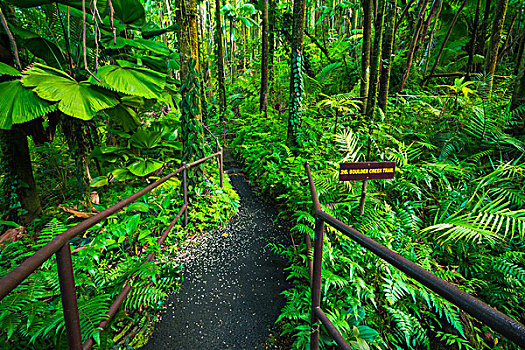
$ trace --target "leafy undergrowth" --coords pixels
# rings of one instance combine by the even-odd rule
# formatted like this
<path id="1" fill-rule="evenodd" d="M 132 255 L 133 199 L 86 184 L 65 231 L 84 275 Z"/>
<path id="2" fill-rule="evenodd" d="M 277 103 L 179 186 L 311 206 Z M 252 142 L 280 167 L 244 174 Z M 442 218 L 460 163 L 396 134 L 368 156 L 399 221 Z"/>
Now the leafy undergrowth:
<path id="1" fill-rule="evenodd" d="M 481 299 L 521 322 L 525 321 L 525 196 L 523 192 L 525 165 L 522 158 L 523 141 L 507 133 L 517 116 L 510 115 L 503 105 L 486 105 L 485 101 L 469 102 L 456 109 L 439 100 L 428 101 L 424 99 L 390 107 L 391 119 L 378 121 L 370 133 L 366 121 L 356 117 L 345 120 L 337 126 L 320 111 L 309 109 L 302 125 L 303 148 L 291 149 L 285 145 L 286 123 L 270 110 L 266 119 L 255 113 L 256 103 L 244 105 L 242 125 L 237 128 L 238 137 L 233 142 L 235 154 L 243 163 L 251 181 L 265 194 L 279 200 L 286 215 L 294 221 L 295 247 L 274 247 L 275 251 L 288 257 L 293 264 L 288 272 L 295 288 L 285 292 L 287 303 L 278 321 L 284 321 L 283 333 L 294 337 L 293 349 L 309 348 L 310 326 L 310 293 L 305 244 L 301 243 L 307 233 L 313 239 L 314 220 L 311 214 L 311 201 L 304 170 L 304 161 L 309 161 L 323 210 L 463 290 Z M 321 306 L 329 318 L 354 348 L 441 348 L 445 349 L 516 348 L 512 344 L 453 305 L 327 225 L 324 246 Z M 372 136 L 371 160 L 395 160 L 398 166 L 393 180 L 369 181 L 364 216 L 359 216 L 358 210 L 361 182 L 338 182 L 338 163 L 364 160 L 369 132 Z M 321 345 L 325 350 L 336 345 L 321 326 Z"/>
<path id="2" fill-rule="evenodd" d="M 181 268 L 173 259 L 178 253 L 186 238 L 200 232 L 213 230 L 218 225 L 222 225 L 237 212 L 239 198 L 225 177 L 224 188 L 219 188 L 217 167 L 209 163 L 206 180 L 195 189 L 195 195 L 189 199 L 189 225 L 183 229 L 181 218 L 177 223 L 161 249 L 156 248 L 155 242 L 169 224 L 182 205 L 180 180 L 172 179 L 121 211 L 71 241 L 71 246 L 83 341 L 93 336 L 100 348 L 109 349 L 127 348 L 139 346 L 145 341 L 148 327 L 155 318 L 169 292 L 177 289 L 182 281 Z M 55 259 L 50 259 L 0 303 L 0 347 L 14 349 L 38 348 L 43 349 L 67 349 L 67 339 Z M 0 243 L 0 279 L 57 235 L 79 222 L 77 218 L 68 218 L 69 214 L 55 209 L 53 217 L 32 240 L 28 238 L 10 243 Z M 144 187 L 143 181 L 134 180 L 116 183 L 97 192 L 101 204 L 87 204 L 83 201 L 67 204 L 79 212 L 89 212 L 104 209 Z M 132 283 L 133 287 L 111 324 L 102 332 L 95 327 L 105 318 L 105 313 L 115 298 L 120 292 L 123 285 L 132 276 L 136 276 Z M 157 257 L 151 264 L 142 262 L 151 251 L 157 252 Z"/>

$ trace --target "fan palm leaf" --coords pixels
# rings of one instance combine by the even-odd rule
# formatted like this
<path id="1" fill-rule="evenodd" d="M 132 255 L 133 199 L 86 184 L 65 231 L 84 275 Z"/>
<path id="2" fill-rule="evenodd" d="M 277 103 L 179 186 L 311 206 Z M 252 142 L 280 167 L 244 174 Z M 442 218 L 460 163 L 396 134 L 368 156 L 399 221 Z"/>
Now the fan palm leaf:
<path id="1" fill-rule="evenodd" d="M 22 80 L 22 84 L 26 87 L 33 88 L 33 90 L 40 98 L 58 103 L 58 109 L 67 115 L 84 120 L 90 120 L 94 115 L 98 111 L 116 106 L 119 101 L 113 93 L 102 88 L 92 85 L 87 82 L 79 82 L 64 72 L 51 67 L 39 64 L 34 64 L 31 68 L 25 71 Z"/>
<path id="2" fill-rule="evenodd" d="M 109 65 L 103 66 L 98 70 L 97 75 L 104 87 L 108 87 L 113 90 L 130 95 L 139 96 L 151 99 L 160 97 L 166 84 L 166 76 L 152 70 L 136 66 L 124 65 L 124 61 L 118 61 L 123 66 Z"/>
<path id="3" fill-rule="evenodd" d="M 52 111 L 56 110 L 57 104 L 41 99 L 30 89 L 24 88 L 19 80 L 12 80 L 0 83 L 0 129 L 10 129 L 13 124 L 18 124 L 30 121 Z"/>

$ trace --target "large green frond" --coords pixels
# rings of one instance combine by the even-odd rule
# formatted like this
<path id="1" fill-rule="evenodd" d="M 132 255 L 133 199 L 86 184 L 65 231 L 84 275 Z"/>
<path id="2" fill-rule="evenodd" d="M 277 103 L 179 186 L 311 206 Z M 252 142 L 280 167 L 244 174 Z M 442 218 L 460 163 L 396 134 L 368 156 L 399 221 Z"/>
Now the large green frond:
<path id="1" fill-rule="evenodd" d="M 158 98 L 160 97 L 166 83 L 165 75 L 145 68 L 137 67 L 128 67 L 112 65 L 107 65 L 100 68 L 96 75 L 102 83 L 115 90 L 122 93 L 149 98 Z"/>
<path id="2" fill-rule="evenodd" d="M 426 228 L 421 232 L 431 232 L 437 235 L 437 239 L 444 243 L 451 241 L 472 241 L 478 243 L 485 241 L 492 243 L 501 242 L 506 238 L 512 238 L 516 236 L 523 238 L 525 235 L 525 210 L 519 210 L 513 211 L 507 208 L 509 203 L 500 198 L 491 202 L 478 210 L 474 208 L 473 212 L 466 214 L 461 214 L 461 210 L 446 218 L 442 222 Z"/>
<path id="3" fill-rule="evenodd" d="M 11 76 L 20 76 L 21 74 L 21 72 L 20 72 L 14 68 L 2 62 L 0 62 L 0 76 L 4 75 Z"/>
<path id="4" fill-rule="evenodd" d="M 31 87 L 41 98 L 58 103 L 58 108 L 64 113 L 70 116 L 84 120 L 88 120 L 92 118 L 97 111 L 113 107 L 118 104 L 118 100 L 111 92 L 96 86 L 91 85 L 87 82 L 78 82 L 64 72 L 41 64 L 37 64 L 25 71 L 21 83 L 26 87 Z"/>
<path id="5" fill-rule="evenodd" d="M 0 83 L 0 129 L 10 129 L 12 125 L 26 122 L 32 120 L 57 109 L 57 105 L 40 98 L 30 89 L 24 88 L 19 80 L 12 80 Z"/>

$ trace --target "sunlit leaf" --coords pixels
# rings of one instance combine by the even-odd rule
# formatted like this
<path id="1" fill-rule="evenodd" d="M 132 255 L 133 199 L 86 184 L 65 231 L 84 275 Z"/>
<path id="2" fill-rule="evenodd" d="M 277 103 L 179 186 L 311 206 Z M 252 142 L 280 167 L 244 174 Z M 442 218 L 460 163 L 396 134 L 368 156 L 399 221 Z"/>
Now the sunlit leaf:
<path id="1" fill-rule="evenodd" d="M 31 87 L 38 96 L 49 101 L 58 102 L 58 108 L 64 113 L 70 116 L 84 120 L 88 120 L 92 118 L 97 111 L 113 107 L 117 105 L 118 101 L 114 94 L 102 88 L 92 85 L 87 82 L 78 82 L 64 72 L 41 64 L 34 64 L 31 68 L 25 71 L 22 80 L 22 84 L 26 87 Z"/>

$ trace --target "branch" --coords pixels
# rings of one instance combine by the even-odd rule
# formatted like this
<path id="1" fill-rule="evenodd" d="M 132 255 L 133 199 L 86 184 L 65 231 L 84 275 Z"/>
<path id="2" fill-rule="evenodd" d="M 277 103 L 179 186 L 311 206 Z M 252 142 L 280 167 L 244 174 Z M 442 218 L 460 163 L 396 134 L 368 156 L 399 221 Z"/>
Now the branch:
<path id="1" fill-rule="evenodd" d="M 0 20 L 4 29 L 6 32 L 12 47 L 14 57 L 19 70 L 22 70 L 22 68 L 19 57 L 17 45 L 15 40 L 10 30 L 6 19 L 2 11 L 1 6 L 0 8 Z"/>
<path id="2" fill-rule="evenodd" d="M 108 0 L 109 14 L 110 25 L 113 33 L 113 39 L 115 46 L 116 44 L 116 29 L 114 26 L 114 9 L 112 4 L 112 0 Z"/>
<path id="3" fill-rule="evenodd" d="M 318 40 L 309 33 L 305 27 L 305 33 L 308 37 L 323 53 L 326 56 L 330 63 L 332 63 L 333 62 L 331 58 L 330 59 L 329 54 L 326 48 L 321 45 Z"/>
<path id="4" fill-rule="evenodd" d="M 85 7 L 86 0 L 82 0 L 82 12 L 83 28 L 82 37 L 83 57 L 84 61 L 85 69 L 97 82 L 101 81 L 89 70 L 87 58 L 86 36 L 86 5 Z"/>
<path id="5" fill-rule="evenodd" d="M 435 70 L 438 64 L 442 54 L 445 46 L 451 34 L 452 30 L 456 23 L 459 16 L 466 4 L 468 0 L 465 0 L 460 6 L 458 10 L 455 15 L 446 35 L 440 48 L 439 52 L 428 76 L 421 81 L 420 85 L 422 86 L 427 84 L 429 77 L 433 76 Z"/>

